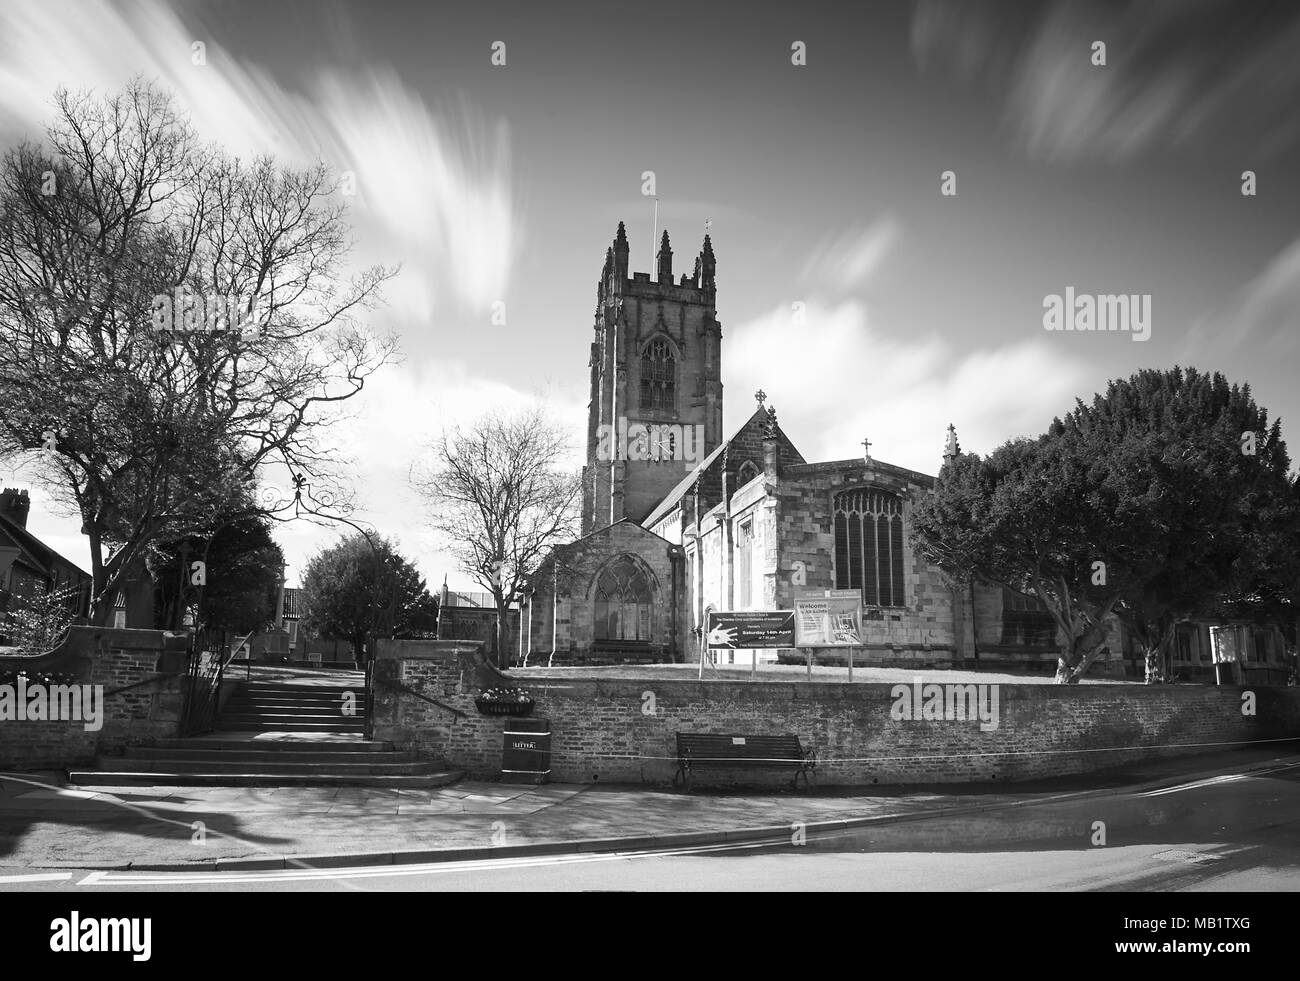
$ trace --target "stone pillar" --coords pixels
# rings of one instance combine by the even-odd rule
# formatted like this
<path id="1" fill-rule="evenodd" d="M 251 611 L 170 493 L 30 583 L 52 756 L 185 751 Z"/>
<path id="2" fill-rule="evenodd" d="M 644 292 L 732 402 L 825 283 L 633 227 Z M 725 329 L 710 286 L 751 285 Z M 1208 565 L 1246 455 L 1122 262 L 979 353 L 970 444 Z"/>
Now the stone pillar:
<path id="1" fill-rule="evenodd" d="M 735 551 L 730 506 L 730 489 L 727 471 L 729 450 L 724 448 L 722 455 L 722 463 L 720 476 L 722 493 L 721 513 L 718 518 L 721 539 L 720 544 L 721 552 L 720 573 L 722 578 L 720 603 L 728 610 L 735 610 L 735 592 L 734 588 L 735 572 L 734 567 Z"/>
<path id="2" fill-rule="evenodd" d="M 278 582 L 275 622 L 275 627 L 277 631 L 283 631 L 284 604 L 287 563 L 282 562 Z"/>

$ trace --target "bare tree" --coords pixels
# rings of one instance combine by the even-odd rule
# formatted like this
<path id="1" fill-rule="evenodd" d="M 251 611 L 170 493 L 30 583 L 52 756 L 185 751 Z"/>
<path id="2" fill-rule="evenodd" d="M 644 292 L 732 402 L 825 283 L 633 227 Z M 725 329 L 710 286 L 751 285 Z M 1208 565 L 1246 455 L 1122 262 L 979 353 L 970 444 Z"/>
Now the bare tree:
<path id="1" fill-rule="evenodd" d="M 92 619 L 103 622 L 130 567 L 157 544 L 212 531 L 246 506 L 250 491 L 273 468 L 286 467 L 324 481 L 330 460 L 319 438 L 341 404 L 356 394 L 395 350 L 392 338 L 373 339 L 358 322 L 393 271 L 377 267 L 344 277 L 343 270 L 351 245 L 343 209 L 323 165 L 295 171 L 262 157 L 246 164 L 200 142 L 168 93 L 137 79 L 115 96 L 56 93 L 56 116 L 43 147 L 24 144 L 8 152 L 0 169 L 0 401 L 0 454 L 27 456 L 57 498 L 80 515 L 92 554 Z"/>
<path id="2" fill-rule="evenodd" d="M 524 582 L 552 546 L 576 536 L 580 502 L 579 473 L 563 470 L 561 462 L 570 448 L 563 431 L 538 406 L 510 415 L 489 412 L 464 429 L 458 426 L 443 431 L 430 445 L 430 461 L 421 469 L 413 469 L 412 484 L 428 506 L 431 525 L 444 536 L 460 567 L 493 594 L 497 609 L 497 663 L 504 664 L 509 641 L 505 611 L 519 596 Z"/>

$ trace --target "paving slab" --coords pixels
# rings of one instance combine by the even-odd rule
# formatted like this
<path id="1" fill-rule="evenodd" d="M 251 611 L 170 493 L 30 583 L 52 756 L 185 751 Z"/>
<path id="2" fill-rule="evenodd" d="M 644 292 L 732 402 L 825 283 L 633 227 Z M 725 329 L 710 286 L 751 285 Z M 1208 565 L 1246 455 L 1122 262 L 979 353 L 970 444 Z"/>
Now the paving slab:
<path id="1" fill-rule="evenodd" d="M 1050 802 L 1068 794 L 1123 794 L 1137 787 L 1165 786 L 1226 772 L 1247 772 L 1298 760 L 1293 744 L 1152 762 L 1116 771 L 1031 784 L 986 786 L 954 785 L 913 789 L 887 788 L 848 793 L 682 792 L 647 786 L 505 785 L 466 781 L 453 786 L 415 790 L 339 787 L 230 788 L 212 787 L 97 787 L 94 792 L 60 786 L 58 774 L 0 774 L 0 870 L 66 867 L 213 868 L 213 863 L 255 862 L 278 868 L 308 855 L 333 864 L 415 861 L 420 854 L 441 858 L 530 853 L 644 847 L 647 842 L 732 841 L 767 835 L 798 822 L 810 826 L 874 821 L 906 822 L 937 815 L 957 815 Z"/>

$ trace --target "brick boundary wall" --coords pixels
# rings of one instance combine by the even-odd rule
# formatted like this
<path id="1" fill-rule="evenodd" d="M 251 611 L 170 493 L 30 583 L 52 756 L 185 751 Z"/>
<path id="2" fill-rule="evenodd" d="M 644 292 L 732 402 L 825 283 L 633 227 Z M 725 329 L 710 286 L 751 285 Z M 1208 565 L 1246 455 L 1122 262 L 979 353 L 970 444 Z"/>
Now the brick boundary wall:
<path id="1" fill-rule="evenodd" d="M 675 735 L 678 731 L 763 735 L 794 733 L 818 754 L 818 785 L 856 786 L 1026 780 L 1094 771 L 1159 757 L 1212 752 L 1250 741 L 1300 738 L 1300 687 L 998 685 L 998 728 L 982 732 L 979 721 L 893 719 L 895 685 L 784 682 L 557 679 L 529 678 L 526 669 L 503 675 L 488 666 L 477 645 L 448 641 L 380 641 L 376 666 L 375 737 L 442 759 L 480 779 L 495 779 L 499 774 L 504 732 L 511 719 L 478 715 L 473 698 L 484 686 L 516 685 L 528 688 L 537 699 L 533 715 L 550 720 L 552 735 L 551 779 L 555 782 L 669 783 L 675 770 Z M 696 773 L 696 784 L 774 786 L 790 782 L 788 772 L 707 770 Z M 395 688 L 396 682 L 465 714 L 461 717 Z M 1244 692 L 1255 695 L 1255 716 L 1242 714 Z"/>
<path id="2" fill-rule="evenodd" d="M 17 770 L 59 769 L 90 764 L 98 754 L 115 754 L 127 745 L 143 744 L 178 734 L 187 659 L 187 635 L 150 630 L 73 627 L 65 643 L 57 651 L 37 657 L 0 656 L 0 674 L 7 675 L 22 668 L 71 676 L 71 683 L 104 685 L 103 726 L 97 731 L 87 731 L 82 721 L 0 720 L 0 769 Z"/>

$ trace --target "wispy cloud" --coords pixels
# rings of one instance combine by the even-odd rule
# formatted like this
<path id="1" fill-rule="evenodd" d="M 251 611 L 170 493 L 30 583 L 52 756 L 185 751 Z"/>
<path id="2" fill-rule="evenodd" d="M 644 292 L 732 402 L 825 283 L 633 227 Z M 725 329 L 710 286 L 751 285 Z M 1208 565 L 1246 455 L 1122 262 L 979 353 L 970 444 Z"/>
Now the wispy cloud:
<path id="1" fill-rule="evenodd" d="M 966 83 L 982 81 L 1002 97 L 1007 129 L 1028 154 L 1039 159 L 1127 161 L 1153 149 L 1193 148 L 1199 151 L 1228 152 L 1254 163 L 1300 144 L 1300 119 L 1275 113 L 1275 106 L 1293 104 L 1300 95 L 1300 13 L 1292 4 L 1254 5 L 1246 18 L 1239 3 L 1205 0 L 1119 4 L 1083 4 L 1059 0 L 1040 7 L 1002 0 L 923 0 L 916 6 L 912 27 L 913 54 L 922 69 L 941 66 Z M 1092 64 L 1092 42 L 1106 43 L 1106 65 Z"/>
<path id="2" fill-rule="evenodd" d="M 355 518 L 373 523 L 382 533 L 398 537 L 432 587 L 448 573 L 452 587 L 478 588 L 456 568 L 442 541 L 429 529 L 427 508 L 410 485 L 411 468 L 425 459 L 430 440 L 446 428 L 469 424 L 487 410 L 510 413 L 541 402 L 566 433 L 573 433 L 572 453 L 558 464 L 575 470 L 583 462 L 579 438 L 584 429 L 586 406 L 578 390 L 553 388 L 525 391 L 479 374 L 464 362 L 441 358 L 385 366 L 382 385 L 369 386 L 356 401 L 355 413 L 331 433 L 331 438 L 350 452 L 349 471 L 355 475 Z M 349 531 L 342 527 L 303 525 L 282 525 L 276 535 L 300 574 L 306 557 Z"/>
<path id="3" fill-rule="evenodd" d="M 1300 239 L 1296 239 L 1268 262 L 1264 269 L 1237 292 L 1223 308 L 1205 316 L 1189 331 L 1182 357 L 1188 363 L 1205 362 L 1223 357 L 1226 352 L 1240 350 L 1248 346 L 1262 357 L 1269 359 L 1293 358 L 1300 349 Z"/>
<path id="4" fill-rule="evenodd" d="M 830 286 L 842 290 L 850 290 L 866 283 L 896 246 L 902 235 L 901 225 L 892 215 L 885 215 L 866 227 L 857 226 L 825 236 L 812 251 L 801 272 L 801 279 L 805 284 Z"/>
<path id="5" fill-rule="evenodd" d="M 523 229 L 513 201 L 509 131 L 504 122 L 491 123 L 466 102 L 430 107 L 388 67 L 315 71 L 293 92 L 265 66 L 248 63 L 174 9 L 161 5 L 117 5 L 97 0 L 19 0 L 0 6 L 0 136 L 39 135 L 49 120 L 51 95 L 59 85 L 114 91 L 136 74 L 160 80 L 174 91 L 202 135 L 243 156 L 267 153 L 300 166 L 322 159 L 339 173 L 352 170 L 356 177 L 355 213 L 366 261 L 404 261 L 408 281 L 393 292 L 398 314 L 425 321 L 436 304 L 452 300 L 460 310 L 488 315 L 493 301 L 505 298 L 512 265 L 521 245 Z M 192 44 L 203 42 L 205 65 L 192 64 Z"/>
<path id="6" fill-rule="evenodd" d="M 1036 338 L 1009 345 L 958 354 L 949 342 L 935 335 L 898 340 L 886 337 L 871 324 L 868 309 L 859 302 L 828 303 L 814 300 L 807 305 L 804 325 L 792 325 L 790 311 L 782 308 L 737 327 L 732 334 L 723 368 L 728 392 L 749 392 L 762 386 L 776 407 L 782 427 L 809 461 L 844 459 L 860 455 L 864 437 L 872 439 L 872 457 L 927 473 L 938 472 L 947 424 L 955 423 L 964 449 L 985 454 L 1011 437 L 1043 433 L 1053 417 L 1071 409 L 1075 396 L 1104 385 L 1085 364 L 1048 338 Z M 728 403 L 728 426 L 738 425 L 753 407 L 743 398 Z M 1006 378 L 1032 380 L 1014 385 L 1000 383 Z"/>
<path id="7" fill-rule="evenodd" d="M 188 18 L 191 8 L 81 0 L 18 0 L 0 5 L 0 140 L 40 139 L 52 116 L 51 96 L 59 86 L 114 92 L 135 75 L 156 79 L 172 89 L 202 136 L 243 157 L 266 153 L 299 167 L 323 160 L 338 173 L 354 172 L 357 195 L 351 201 L 360 262 L 404 263 L 403 274 L 386 286 L 389 311 L 405 334 L 426 329 L 440 308 L 487 317 L 493 300 L 505 299 L 524 230 L 513 197 L 509 131 L 504 122 L 492 123 L 466 101 L 429 105 L 389 67 L 314 70 L 292 84 L 264 66 L 248 62 Z M 471 375 L 463 365 L 404 364 L 386 365 L 377 383 L 348 405 L 355 415 L 331 431 L 331 441 L 352 454 L 358 476 L 357 516 L 400 538 L 431 582 L 440 581 L 450 561 L 428 540 L 420 505 L 408 489 L 407 472 L 425 434 L 471 408 L 512 404 L 527 396 Z M 347 529 L 291 521 L 275 531 L 289 558 L 291 582 L 302 571 L 308 556 Z M 34 500 L 33 521 L 42 536 L 72 558 L 85 562 L 85 541 L 72 518 L 49 513 L 50 501 Z M 193 43 L 203 41 L 205 65 L 192 64 Z M 31 478 L 22 466 L 11 476 Z"/>

